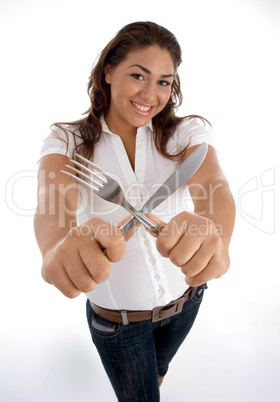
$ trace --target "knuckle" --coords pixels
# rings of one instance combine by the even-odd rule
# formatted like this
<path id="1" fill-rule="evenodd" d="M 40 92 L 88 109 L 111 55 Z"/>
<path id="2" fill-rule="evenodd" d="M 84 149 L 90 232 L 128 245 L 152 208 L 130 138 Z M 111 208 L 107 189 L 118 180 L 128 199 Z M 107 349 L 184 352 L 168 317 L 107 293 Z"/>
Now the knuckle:
<path id="1" fill-rule="evenodd" d="M 187 266 L 183 266 L 181 269 L 181 270 L 184 274 L 190 278 L 191 278 L 195 275 L 194 271 L 195 273 L 195 268 L 194 266 L 190 267 L 189 264 Z"/>
<path id="2" fill-rule="evenodd" d="M 178 255 L 178 254 L 172 251 L 171 251 L 169 255 L 169 257 L 172 263 L 177 266 L 180 267 L 182 267 L 184 265 L 185 261 L 184 257 L 182 255 Z"/>
<path id="3" fill-rule="evenodd" d="M 204 283 L 205 282 L 203 282 L 197 278 L 194 277 L 194 278 L 187 277 L 186 280 L 187 284 L 192 287 L 196 287 L 199 286 Z"/>
<path id="4" fill-rule="evenodd" d="M 217 235 L 213 235 L 215 236 L 212 236 L 212 240 L 215 245 L 217 248 L 223 245 L 223 242 L 221 237 Z"/>
<path id="5" fill-rule="evenodd" d="M 98 224 L 103 222 L 102 219 L 101 219 L 97 217 L 93 217 L 91 218 L 87 221 L 89 225 L 90 224 Z"/>
<path id="6" fill-rule="evenodd" d="M 109 258 L 109 255 L 108 257 L 111 262 L 119 262 L 123 257 L 125 253 L 126 252 L 121 252 L 121 250 L 117 250 L 117 252 L 112 255 L 111 254 Z"/>
<path id="7" fill-rule="evenodd" d="M 159 235 L 157 239 L 157 248 L 160 253 L 161 253 L 163 257 L 169 257 L 169 249 L 167 241 L 164 237 Z"/>
<path id="8" fill-rule="evenodd" d="M 192 286 L 196 287 L 202 284 L 201 281 L 195 278 L 192 278 Z"/>
<path id="9" fill-rule="evenodd" d="M 74 289 L 68 289 L 61 292 L 63 293 L 63 294 L 70 299 L 73 299 L 79 296 L 81 292 L 81 291 L 77 289 L 78 290 Z"/>
<path id="10" fill-rule="evenodd" d="M 43 265 L 41 269 L 41 275 L 44 281 L 50 284 L 51 283 L 50 276 L 48 270 L 49 272 L 48 266 Z"/>
<path id="11" fill-rule="evenodd" d="M 111 247 L 118 250 L 119 249 L 123 250 L 122 249 L 124 248 L 125 250 L 125 242 L 124 238 L 119 236 L 120 235 L 116 235 L 112 237 L 110 247 Z"/>
<path id="12" fill-rule="evenodd" d="M 96 284 L 93 280 L 88 280 L 86 281 L 82 284 L 81 284 L 79 288 L 83 293 L 87 293 L 91 291 L 95 288 Z"/>
<path id="13" fill-rule="evenodd" d="M 188 216 L 189 218 L 189 213 L 185 211 L 183 211 L 177 215 L 175 216 L 178 217 L 184 220 L 187 220 Z"/>
<path id="14" fill-rule="evenodd" d="M 217 274 L 220 275 L 216 277 L 220 277 L 224 275 L 228 270 L 230 266 L 230 260 L 229 258 L 225 258 L 221 263 L 220 268 L 220 273 Z"/>
<path id="15" fill-rule="evenodd" d="M 126 243 L 124 238 L 122 237 L 121 239 L 119 236 L 115 236 L 117 237 L 113 238 L 109 245 L 106 249 L 106 251 L 108 259 L 112 262 L 116 262 L 120 261 L 123 257 L 125 253 L 126 247 Z"/>
<path id="16" fill-rule="evenodd" d="M 109 278 L 111 272 L 111 268 L 109 264 L 103 264 L 98 267 L 98 270 L 94 276 L 94 279 L 97 284 L 103 283 L 105 281 Z"/>
<path id="17" fill-rule="evenodd" d="M 195 273 L 201 272 L 208 264 L 208 260 L 207 256 L 203 255 L 197 255 L 196 258 L 192 259 L 192 260 L 189 266 L 189 270 L 195 275 Z"/>
<path id="18" fill-rule="evenodd" d="M 53 279 L 55 276 L 58 268 L 56 264 L 51 262 L 52 263 L 44 263 L 41 269 L 41 275 L 44 280 L 48 283 L 52 283 Z"/>

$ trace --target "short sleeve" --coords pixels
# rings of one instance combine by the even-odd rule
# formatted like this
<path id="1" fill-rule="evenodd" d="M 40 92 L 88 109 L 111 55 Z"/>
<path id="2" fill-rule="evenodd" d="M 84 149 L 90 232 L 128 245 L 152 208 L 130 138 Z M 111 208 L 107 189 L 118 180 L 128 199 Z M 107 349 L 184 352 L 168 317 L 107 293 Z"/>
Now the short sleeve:
<path id="1" fill-rule="evenodd" d="M 188 119 L 184 119 L 181 124 L 177 128 L 173 136 L 170 140 L 168 146 L 168 151 L 171 153 L 175 153 L 179 152 L 187 146 L 190 147 L 204 143 L 204 142 L 209 145 L 215 146 L 215 142 L 210 130 L 206 128 L 200 120 L 196 118 L 192 118 Z"/>
<path id="2" fill-rule="evenodd" d="M 73 151 L 77 145 L 81 142 L 81 138 L 78 134 L 73 135 L 73 128 L 70 132 L 68 125 L 63 128 L 58 127 L 54 125 L 50 133 L 43 141 L 40 154 L 40 158 L 47 155 L 52 154 L 61 154 L 67 156 L 71 159 Z"/>

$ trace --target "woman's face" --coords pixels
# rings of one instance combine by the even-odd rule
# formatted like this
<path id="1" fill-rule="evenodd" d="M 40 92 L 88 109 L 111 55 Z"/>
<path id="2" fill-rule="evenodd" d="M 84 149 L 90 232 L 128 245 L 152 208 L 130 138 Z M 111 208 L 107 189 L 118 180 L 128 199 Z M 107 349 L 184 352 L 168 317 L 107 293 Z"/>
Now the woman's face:
<path id="1" fill-rule="evenodd" d="M 168 50 L 162 49 L 156 45 L 130 52 L 124 60 L 114 68 L 109 65 L 106 66 L 104 72 L 106 81 L 111 87 L 111 102 L 108 114 L 105 116 L 106 122 L 111 131 L 121 136 L 127 133 L 135 132 L 136 128 L 144 126 L 156 115 L 164 108 L 170 97 L 171 91 L 171 85 L 173 81 L 175 72 L 173 60 Z"/>

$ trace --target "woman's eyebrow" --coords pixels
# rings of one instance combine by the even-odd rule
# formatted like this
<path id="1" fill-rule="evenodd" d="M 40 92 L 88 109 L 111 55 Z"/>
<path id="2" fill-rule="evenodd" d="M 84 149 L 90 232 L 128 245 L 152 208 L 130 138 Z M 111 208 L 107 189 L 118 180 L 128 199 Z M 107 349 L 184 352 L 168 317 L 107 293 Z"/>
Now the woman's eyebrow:
<path id="1" fill-rule="evenodd" d="M 134 67 L 138 67 L 144 71 L 146 73 L 150 75 L 151 75 L 151 71 L 141 65 L 137 64 L 132 64 L 134 65 L 130 65 L 128 68 Z M 174 79 L 174 74 L 163 74 L 162 76 L 161 74 L 161 78 L 166 78 L 173 77 Z"/>

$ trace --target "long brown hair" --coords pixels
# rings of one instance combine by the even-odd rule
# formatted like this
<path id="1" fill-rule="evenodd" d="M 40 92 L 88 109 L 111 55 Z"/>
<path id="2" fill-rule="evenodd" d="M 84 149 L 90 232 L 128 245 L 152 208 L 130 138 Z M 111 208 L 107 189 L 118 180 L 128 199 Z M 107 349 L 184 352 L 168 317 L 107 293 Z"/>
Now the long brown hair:
<path id="1" fill-rule="evenodd" d="M 155 146 L 162 155 L 168 158 L 178 158 L 185 150 L 185 149 L 175 155 L 168 154 L 167 149 L 168 140 L 172 137 L 178 124 L 185 118 L 198 117 L 205 123 L 206 120 L 199 116 L 194 115 L 178 118 L 175 113 L 182 102 L 182 95 L 180 87 L 180 81 L 177 69 L 182 62 L 181 49 L 176 37 L 167 29 L 153 22 L 134 22 L 123 27 L 111 41 L 107 45 L 100 54 L 97 62 L 92 70 L 89 80 L 88 87 L 88 94 L 90 98 L 91 106 L 85 113 L 87 117 L 71 123 L 57 123 L 53 125 L 60 127 L 65 131 L 65 124 L 69 126 L 76 126 L 73 133 L 82 137 L 82 142 L 77 145 L 74 151 L 90 159 L 94 153 L 94 146 L 99 141 L 102 131 L 102 126 L 100 121 L 100 117 L 109 111 L 111 98 L 110 87 L 105 81 L 104 68 L 108 64 L 113 67 L 115 67 L 124 60 L 130 51 L 147 47 L 156 44 L 161 48 L 168 50 L 173 60 L 175 69 L 175 78 L 172 84 L 170 97 L 164 109 L 152 119 Z"/>

